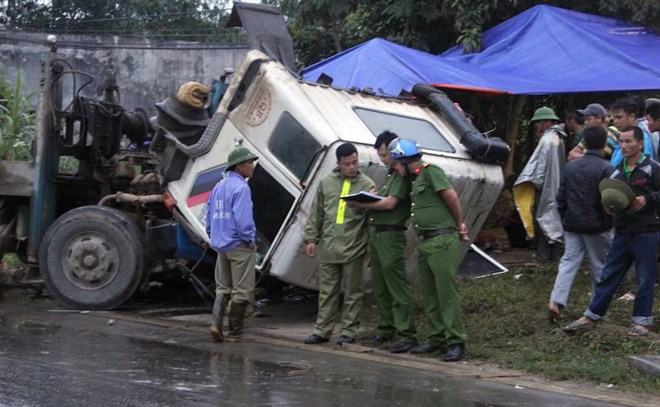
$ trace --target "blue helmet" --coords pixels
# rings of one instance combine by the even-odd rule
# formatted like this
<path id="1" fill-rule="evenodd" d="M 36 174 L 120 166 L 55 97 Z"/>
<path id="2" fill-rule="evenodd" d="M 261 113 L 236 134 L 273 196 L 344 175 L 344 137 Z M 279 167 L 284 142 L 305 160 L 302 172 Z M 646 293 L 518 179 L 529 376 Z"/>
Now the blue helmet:
<path id="1" fill-rule="evenodd" d="M 400 139 L 398 138 L 393 140 L 389 145 L 389 149 L 390 155 L 393 160 L 409 161 L 418 157 L 421 153 L 419 150 L 415 141 L 408 139 Z"/>

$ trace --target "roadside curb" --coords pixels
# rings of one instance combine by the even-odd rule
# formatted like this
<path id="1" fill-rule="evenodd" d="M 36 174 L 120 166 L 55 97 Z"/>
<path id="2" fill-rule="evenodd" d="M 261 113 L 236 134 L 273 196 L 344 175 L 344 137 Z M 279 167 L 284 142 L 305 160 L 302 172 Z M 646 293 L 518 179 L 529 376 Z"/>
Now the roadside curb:
<path id="1" fill-rule="evenodd" d="M 655 407 L 660 405 L 660 398 L 647 395 L 641 396 L 585 382 L 558 382 L 538 377 L 522 371 L 501 368 L 485 362 L 481 363 L 473 361 L 453 363 L 443 362 L 438 359 L 404 354 L 391 354 L 387 351 L 356 345 L 342 347 L 329 344 L 319 345 L 307 345 L 273 333 L 268 330 L 250 327 L 244 335 L 242 342 L 258 343 L 332 355 L 437 373 L 449 378 L 482 380 L 502 385 L 509 385 L 517 389 L 530 389 L 580 397 L 587 399 L 619 404 L 632 407 Z M 104 318 L 108 318 L 169 328 L 204 334 L 208 334 L 206 326 L 151 316 L 128 315 L 120 312 L 91 312 L 87 315 Z"/>

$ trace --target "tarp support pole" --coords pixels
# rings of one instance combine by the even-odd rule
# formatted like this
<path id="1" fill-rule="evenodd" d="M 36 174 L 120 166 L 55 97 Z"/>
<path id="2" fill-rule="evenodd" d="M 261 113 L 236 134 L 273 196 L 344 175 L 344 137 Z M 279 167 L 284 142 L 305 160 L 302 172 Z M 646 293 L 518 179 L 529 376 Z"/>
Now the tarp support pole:
<path id="1" fill-rule="evenodd" d="M 505 138 L 506 143 L 510 146 L 511 151 L 504 167 L 503 171 L 505 179 L 509 176 L 513 174 L 513 166 L 515 151 L 517 145 L 520 132 L 520 124 L 522 121 L 522 115 L 526 100 L 526 95 L 514 95 L 512 98 L 512 108 L 510 109 L 509 116 L 510 119 L 507 128 L 507 132 Z"/>

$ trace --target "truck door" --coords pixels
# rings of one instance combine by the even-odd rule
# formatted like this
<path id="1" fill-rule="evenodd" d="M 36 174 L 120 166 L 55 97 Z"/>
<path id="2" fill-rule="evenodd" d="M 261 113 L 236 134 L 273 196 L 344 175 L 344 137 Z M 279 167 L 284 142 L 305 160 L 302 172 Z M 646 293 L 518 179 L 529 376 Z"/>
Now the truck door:
<path id="1" fill-rule="evenodd" d="M 258 167 L 250 183 L 253 195 L 255 221 L 259 237 L 263 239 L 258 250 L 259 254 L 258 265 L 262 268 L 272 256 L 277 248 L 278 244 L 287 232 L 287 228 L 304 191 L 304 181 L 314 169 L 320 154 L 323 150 L 321 143 L 310 134 L 290 113 L 283 111 L 265 146 L 268 150 L 265 156 L 272 156 L 273 160 L 260 160 Z"/>

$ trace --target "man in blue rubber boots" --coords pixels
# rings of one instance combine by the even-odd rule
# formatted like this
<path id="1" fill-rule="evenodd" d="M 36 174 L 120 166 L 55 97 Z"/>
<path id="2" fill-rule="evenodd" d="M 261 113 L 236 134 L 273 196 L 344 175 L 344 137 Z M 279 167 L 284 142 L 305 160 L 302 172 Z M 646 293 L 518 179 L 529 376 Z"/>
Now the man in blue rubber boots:
<path id="1" fill-rule="evenodd" d="M 416 143 L 411 140 L 401 139 L 391 142 L 389 148 L 392 159 L 399 161 L 402 165 L 398 170 L 402 176 L 408 175 L 412 176 L 411 189 L 411 220 L 418 236 L 417 247 L 418 262 L 417 269 L 423 304 L 429 327 L 428 337 L 423 344 L 412 349 L 410 353 L 419 354 L 431 353 L 446 348 L 441 359 L 448 362 L 460 361 L 464 356 L 466 336 L 462 320 L 460 301 L 455 277 L 459 267 L 460 241 L 469 241 L 468 229 L 464 223 L 459 199 L 443 170 L 438 166 L 424 162 Z"/>
<path id="2" fill-rule="evenodd" d="M 215 270 L 216 294 L 212 312 L 212 321 L 209 331 L 214 341 L 223 341 L 222 323 L 227 303 L 231 300 L 229 312 L 229 338 L 237 339 L 242 334 L 244 317 L 247 306 L 254 299 L 256 246 L 256 228 L 253 215 L 253 204 L 251 191 L 246 180 L 254 174 L 256 156 L 244 147 L 237 147 L 229 153 L 225 177 L 214 188 L 207 203 L 207 213 L 206 226 L 211 242 L 211 247 L 218 253 Z"/>

